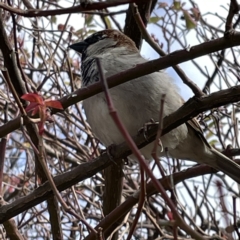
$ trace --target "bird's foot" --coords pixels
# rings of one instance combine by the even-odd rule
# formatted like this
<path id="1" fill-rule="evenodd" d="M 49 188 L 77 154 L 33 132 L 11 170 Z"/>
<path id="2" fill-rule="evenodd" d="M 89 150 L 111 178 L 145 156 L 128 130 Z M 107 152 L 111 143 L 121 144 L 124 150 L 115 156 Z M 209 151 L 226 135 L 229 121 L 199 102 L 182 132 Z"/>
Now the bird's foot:
<path id="1" fill-rule="evenodd" d="M 115 158 L 116 146 L 115 144 L 112 144 L 105 149 L 100 150 L 100 155 L 102 155 L 106 153 L 109 159 L 116 165 L 117 165 L 117 162 L 113 159 Z M 123 159 L 123 164 L 125 165 L 129 165 L 129 161 L 128 157 L 127 157 Z"/>
<path id="2" fill-rule="evenodd" d="M 143 135 L 146 140 L 147 142 L 148 140 L 148 135 L 147 137 L 149 129 L 151 129 L 152 126 L 155 126 L 159 124 L 159 122 L 157 122 L 151 118 L 150 121 L 145 123 L 142 128 L 141 127 L 138 131 L 139 135 L 141 133 L 143 133 Z"/>
<path id="3" fill-rule="evenodd" d="M 80 0 L 80 3 L 81 7 L 86 8 L 88 5 L 93 3 L 92 0 Z"/>
<path id="4" fill-rule="evenodd" d="M 109 159 L 114 162 L 114 164 L 118 165 L 117 164 L 116 161 L 114 159 L 115 154 L 116 150 L 116 145 L 114 144 L 112 144 L 105 149 L 100 151 L 101 156 L 102 155 L 105 153 L 106 153 Z"/>

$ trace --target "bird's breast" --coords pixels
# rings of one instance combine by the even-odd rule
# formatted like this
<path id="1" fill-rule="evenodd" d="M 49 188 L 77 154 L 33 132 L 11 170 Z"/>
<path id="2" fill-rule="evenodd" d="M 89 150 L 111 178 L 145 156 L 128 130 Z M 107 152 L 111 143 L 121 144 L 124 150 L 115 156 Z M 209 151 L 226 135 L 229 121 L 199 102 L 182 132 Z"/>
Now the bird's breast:
<path id="1" fill-rule="evenodd" d="M 179 96 L 176 90 L 168 91 L 170 87 L 177 88 L 166 78 L 170 78 L 164 73 L 154 73 L 125 83 L 110 89 L 110 94 L 115 108 L 122 122 L 128 131 L 132 136 L 137 134 L 139 129 L 152 119 L 159 122 L 160 101 L 163 94 L 166 94 L 164 106 L 164 116 L 168 115 L 179 108 L 182 104 L 179 100 Z M 100 140 L 103 144 L 107 146 L 111 144 L 121 144 L 124 140 L 116 125 L 113 121 L 109 113 L 109 108 L 107 105 L 105 98 L 104 93 L 100 93 L 90 98 L 85 100 L 83 104 L 88 121 L 94 133 Z M 182 125 L 161 138 L 164 147 L 175 148 L 186 136 L 186 126 Z"/>

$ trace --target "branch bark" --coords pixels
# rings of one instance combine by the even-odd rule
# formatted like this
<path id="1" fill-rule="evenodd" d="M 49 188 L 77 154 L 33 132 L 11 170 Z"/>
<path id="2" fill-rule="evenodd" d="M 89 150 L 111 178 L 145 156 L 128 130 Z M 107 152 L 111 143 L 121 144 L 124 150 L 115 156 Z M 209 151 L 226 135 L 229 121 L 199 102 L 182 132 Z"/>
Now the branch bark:
<path id="1" fill-rule="evenodd" d="M 158 71 L 177 64 L 214 52 L 218 51 L 222 49 L 228 48 L 240 45 L 240 33 L 236 32 L 231 36 L 232 37 L 227 39 L 223 37 L 212 41 L 207 42 L 194 46 L 188 50 L 182 50 L 176 51 L 170 54 L 165 57 L 150 61 L 140 64 L 135 67 L 110 77 L 107 80 L 109 88 L 111 88 L 120 84 L 131 80 L 138 77 L 149 74 L 153 72 Z M 92 96 L 102 91 L 101 83 L 98 82 L 92 85 L 87 88 L 82 88 L 64 97 L 60 100 L 64 109 L 74 104 Z M 0 127 L 0 138 L 17 129 L 20 127 L 20 117 L 15 119 Z M 59 110 L 53 109 L 52 113 L 54 114 L 60 111 Z M 224 104 L 230 103 L 229 101 Z M 234 99 L 237 96 L 233 96 Z"/>
<path id="2" fill-rule="evenodd" d="M 163 123 L 163 134 L 164 134 L 202 112 L 206 110 L 224 105 L 230 103 L 240 101 L 240 85 L 226 90 L 223 90 L 200 99 L 193 98 L 186 102 L 179 110 L 164 118 Z M 86 163 L 84 163 L 70 171 L 54 177 L 54 181 L 59 191 L 62 191 L 83 180 L 89 178 L 98 172 L 113 164 L 112 160 L 109 160 L 108 154 L 104 153 L 102 156 L 97 158 L 93 161 Z M 25 197 L 18 199 L 12 203 L 1 207 L 0 210 L 0 223 L 1 223 L 18 214 L 38 204 L 52 196 L 52 191 L 48 181 Z M 206 166 L 199 166 L 201 170 L 200 172 L 198 168 L 191 168 L 186 171 L 177 173 L 177 176 L 181 176 L 179 181 L 182 181 L 188 178 L 195 177 L 204 174 L 213 173 L 217 171 Z M 155 139 L 158 128 L 157 126 L 152 128 L 148 132 L 148 137 L 149 141 L 146 141 L 144 134 L 138 135 L 132 138 L 139 148 L 140 148 L 148 144 Z M 132 153 L 126 143 L 122 143 L 116 147 L 116 151 L 114 153 L 114 161 L 118 161 L 126 157 Z M 175 184 L 177 184 L 178 180 L 174 180 Z M 162 180 L 166 182 L 166 179 Z"/>

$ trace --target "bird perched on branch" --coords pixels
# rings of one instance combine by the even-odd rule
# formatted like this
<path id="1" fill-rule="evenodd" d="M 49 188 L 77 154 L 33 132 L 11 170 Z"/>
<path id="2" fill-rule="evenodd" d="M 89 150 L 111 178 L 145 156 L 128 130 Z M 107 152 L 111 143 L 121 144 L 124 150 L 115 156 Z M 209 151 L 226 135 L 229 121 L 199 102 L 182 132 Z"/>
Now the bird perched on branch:
<path id="1" fill-rule="evenodd" d="M 163 117 L 167 116 L 181 107 L 184 102 L 172 80 L 168 74 L 164 72 L 156 72 L 143 76 L 122 84 L 110 89 L 110 94 L 116 109 L 123 123 L 131 135 L 135 135 L 142 126 L 151 119 L 158 121 L 159 115 L 160 101 L 162 94 L 166 94 L 164 105 Z M 82 54 L 82 61 L 81 65 L 83 85 L 85 87 L 99 81 L 98 69 L 95 63 L 95 58 L 100 58 L 106 78 L 108 77 L 134 67 L 147 61 L 140 54 L 133 41 L 121 32 L 114 30 L 105 30 L 95 33 L 81 42 L 75 43 L 69 47 Z M 204 137 L 197 121 L 193 119 L 160 137 L 163 147 L 168 149 L 168 155 L 174 158 L 190 160 L 206 164 L 217 170 L 222 171 L 237 182 L 240 183 L 240 167 L 233 161 L 214 149 L 209 145 Z M 111 144 L 121 144 L 124 140 L 110 116 L 104 93 L 100 93 L 85 100 L 83 104 L 88 121 L 97 137 L 107 146 Z M 147 160 L 151 158 L 152 144 L 150 144 L 140 150 Z"/>

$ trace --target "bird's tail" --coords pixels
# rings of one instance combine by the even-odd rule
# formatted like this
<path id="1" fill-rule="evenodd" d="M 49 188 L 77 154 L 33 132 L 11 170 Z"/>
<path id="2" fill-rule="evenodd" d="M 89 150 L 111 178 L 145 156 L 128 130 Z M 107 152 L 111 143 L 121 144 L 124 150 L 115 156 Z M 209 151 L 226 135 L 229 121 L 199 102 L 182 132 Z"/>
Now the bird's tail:
<path id="1" fill-rule="evenodd" d="M 214 159 L 212 168 L 213 167 L 220 171 L 221 171 L 230 177 L 234 180 L 239 184 L 240 184 L 240 167 L 239 165 L 216 150 L 212 148 L 210 150 L 212 154 L 211 154 Z"/>

